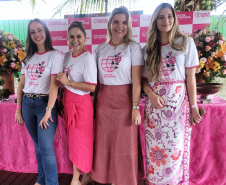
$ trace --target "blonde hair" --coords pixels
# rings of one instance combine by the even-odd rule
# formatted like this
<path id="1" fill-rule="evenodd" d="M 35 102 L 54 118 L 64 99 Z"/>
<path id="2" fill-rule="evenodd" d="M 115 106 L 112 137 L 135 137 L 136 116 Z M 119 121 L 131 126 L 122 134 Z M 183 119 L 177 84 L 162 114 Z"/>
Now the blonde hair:
<path id="1" fill-rule="evenodd" d="M 186 36 L 182 33 L 181 33 L 179 29 L 177 17 L 173 8 L 169 3 L 161 3 L 155 10 L 152 16 L 147 36 L 147 47 L 146 51 L 147 55 L 146 66 L 147 64 L 148 80 L 151 81 L 158 81 L 160 75 L 161 57 L 161 46 L 160 33 L 157 27 L 157 21 L 160 11 L 164 8 L 169 8 L 172 12 L 174 18 L 174 22 L 172 27 L 170 31 L 169 32 L 169 42 L 171 47 L 176 50 L 184 52 L 186 47 Z M 182 45 L 176 44 L 174 39 L 179 37 L 183 37 Z"/>
<path id="2" fill-rule="evenodd" d="M 127 8 L 123 6 L 118 7 L 120 8 L 115 8 L 111 13 L 108 20 L 107 35 L 107 41 L 105 42 L 110 42 L 112 38 L 111 28 L 111 24 L 114 16 L 117 14 L 125 14 L 127 18 L 127 27 L 128 25 L 127 33 L 124 38 L 124 42 L 127 47 L 131 41 L 132 42 L 133 41 L 132 28 L 132 21 L 131 16 Z"/>

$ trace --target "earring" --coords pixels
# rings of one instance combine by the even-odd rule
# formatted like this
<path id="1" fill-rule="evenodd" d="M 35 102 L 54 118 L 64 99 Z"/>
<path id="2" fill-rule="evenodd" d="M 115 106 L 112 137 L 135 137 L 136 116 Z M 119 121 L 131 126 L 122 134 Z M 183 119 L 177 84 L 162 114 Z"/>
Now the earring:
<path id="1" fill-rule="evenodd" d="M 84 44 L 85 45 L 88 43 L 85 41 Z"/>
<path id="2" fill-rule="evenodd" d="M 69 45 L 69 40 L 67 40 L 67 45 Z"/>

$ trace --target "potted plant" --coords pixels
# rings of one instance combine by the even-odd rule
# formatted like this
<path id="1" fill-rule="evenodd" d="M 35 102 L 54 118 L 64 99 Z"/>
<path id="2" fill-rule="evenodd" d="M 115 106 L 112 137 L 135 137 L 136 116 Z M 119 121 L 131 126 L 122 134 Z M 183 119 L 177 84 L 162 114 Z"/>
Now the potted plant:
<path id="1" fill-rule="evenodd" d="M 7 99 L 9 99 L 10 91 L 9 89 L 2 89 L 1 92 L 3 99 L 9 100 Z"/>

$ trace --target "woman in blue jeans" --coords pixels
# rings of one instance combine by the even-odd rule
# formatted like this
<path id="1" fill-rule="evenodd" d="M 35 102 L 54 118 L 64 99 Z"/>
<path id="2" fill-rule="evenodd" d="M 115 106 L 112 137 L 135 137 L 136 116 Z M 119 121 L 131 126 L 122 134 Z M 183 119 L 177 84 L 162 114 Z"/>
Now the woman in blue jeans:
<path id="1" fill-rule="evenodd" d="M 56 102 L 59 83 L 56 79 L 56 74 L 63 71 L 63 59 L 61 53 L 57 50 L 53 49 L 49 31 L 46 25 L 40 19 L 34 19 L 29 22 L 28 26 L 26 44 L 26 51 L 27 55 L 23 61 L 20 81 L 17 92 L 17 108 L 15 116 L 15 120 L 19 125 L 23 125 L 23 122 L 25 122 L 26 127 L 35 145 L 35 150 L 38 166 L 38 178 L 35 185 L 58 185 L 58 176 L 56 158 L 54 150 L 54 137 L 57 125 L 57 107 Z"/>

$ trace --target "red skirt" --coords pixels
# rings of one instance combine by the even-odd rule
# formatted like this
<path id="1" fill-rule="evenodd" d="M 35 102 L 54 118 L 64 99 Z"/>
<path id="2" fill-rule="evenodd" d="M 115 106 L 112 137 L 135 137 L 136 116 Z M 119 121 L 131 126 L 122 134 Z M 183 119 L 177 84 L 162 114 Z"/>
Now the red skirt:
<path id="1" fill-rule="evenodd" d="M 96 181 L 102 183 L 113 183 L 117 185 L 137 185 L 138 173 L 138 127 L 132 123 L 132 85 L 122 85 L 118 86 L 102 85 L 98 96 L 96 112 L 96 131 L 95 136 L 94 159 L 93 169 L 92 174 L 92 178 Z"/>
<path id="2" fill-rule="evenodd" d="M 89 94 L 82 95 L 78 95 L 68 90 L 65 90 L 64 93 L 63 104 L 64 102 L 64 113 L 65 125 L 67 134 L 69 149 L 69 157 L 72 162 L 76 167 L 82 171 L 87 173 L 91 171 L 92 167 L 93 155 L 93 104 L 91 98 Z"/>

